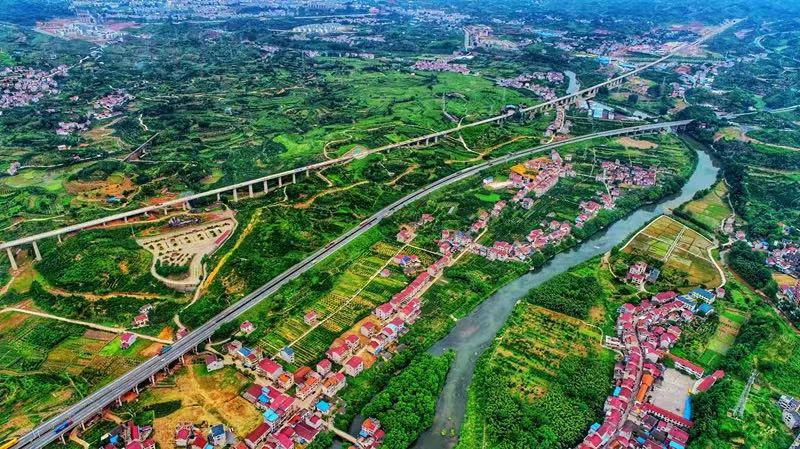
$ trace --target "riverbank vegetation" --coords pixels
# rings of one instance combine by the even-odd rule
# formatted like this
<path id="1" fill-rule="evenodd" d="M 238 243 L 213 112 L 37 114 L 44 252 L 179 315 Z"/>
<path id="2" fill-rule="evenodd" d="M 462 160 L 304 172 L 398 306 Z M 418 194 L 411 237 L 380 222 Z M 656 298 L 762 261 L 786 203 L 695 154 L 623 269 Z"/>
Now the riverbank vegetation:
<path id="1" fill-rule="evenodd" d="M 361 416 L 377 418 L 380 422 L 386 433 L 382 447 L 389 449 L 405 449 L 415 441 L 423 431 L 430 427 L 435 414 L 437 401 L 445 382 L 449 367 L 454 357 L 454 353 L 447 353 L 438 357 L 425 354 L 420 356 L 412 362 L 398 375 L 392 378 L 384 389 L 371 400 L 361 411 Z"/>

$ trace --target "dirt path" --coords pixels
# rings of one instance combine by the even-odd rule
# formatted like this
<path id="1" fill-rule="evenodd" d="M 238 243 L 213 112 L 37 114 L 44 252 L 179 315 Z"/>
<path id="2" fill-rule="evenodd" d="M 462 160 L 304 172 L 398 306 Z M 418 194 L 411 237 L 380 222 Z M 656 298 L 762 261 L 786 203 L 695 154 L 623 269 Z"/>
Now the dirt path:
<path id="1" fill-rule="evenodd" d="M 200 297 L 202 292 L 212 283 L 219 273 L 219 272 L 233 253 L 237 250 L 244 240 L 253 230 L 255 226 L 260 219 L 262 213 L 262 209 L 258 209 L 253 216 L 248 224 L 243 230 L 233 247 L 226 254 L 222 256 L 217 264 L 199 286 L 192 301 L 184 307 L 184 309 L 192 305 Z"/>
<path id="2" fill-rule="evenodd" d="M 314 203 L 317 198 L 330 194 L 343 191 L 349 190 L 358 186 L 368 183 L 370 181 L 364 180 L 348 186 L 342 187 L 338 187 L 327 189 L 314 195 L 306 201 L 296 204 L 292 207 L 299 209 L 307 209 Z"/>
<path id="3" fill-rule="evenodd" d="M 75 296 L 80 296 L 90 301 L 95 301 L 111 299 L 117 297 L 122 297 L 133 298 L 143 300 L 155 299 L 172 300 L 175 298 L 152 293 L 138 293 L 116 292 L 101 295 L 97 294 L 80 292 L 73 292 L 42 284 L 43 288 L 48 292 L 55 295 L 64 297 Z"/>
<path id="4" fill-rule="evenodd" d="M 415 163 L 410 166 L 403 172 L 390 181 L 386 183 L 386 185 L 393 186 L 400 180 L 407 175 L 411 173 L 416 170 L 419 166 L 419 165 Z"/>
<path id="5" fill-rule="evenodd" d="M 120 334 L 127 331 L 125 329 L 121 328 L 106 326 L 94 323 L 66 318 L 37 311 L 12 307 L 7 307 L 9 308 L 0 309 L 0 313 L 7 313 L 14 312 L 26 314 L 80 325 L 94 329 L 117 334 Z M 172 344 L 173 340 L 167 340 L 142 334 L 131 332 L 139 338 L 165 344 Z"/>
<path id="6" fill-rule="evenodd" d="M 325 177 L 323 173 L 324 169 L 316 172 L 316 176 L 322 180 L 326 183 L 328 187 L 333 187 L 334 185 L 332 181 L 331 181 L 326 177 Z"/>
<path id="7" fill-rule="evenodd" d="M 22 224 L 30 222 L 49 221 L 58 218 L 64 217 L 64 214 L 60 214 L 53 216 L 49 217 L 37 218 L 26 219 L 15 222 L 8 226 L 4 228 L 0 229 L 0 231 L 4 231 L 12 229 Z"/>
<path id="8" fill-rule="evenodd" d="M 465 160 L 446 160 L 445 163 L 450 164 L 456 163 L 471 162 L 478 162 L 482 160 L 487 155 L 491 153 L 495 150 L 502 147 L 515 142 L 526 139 L 530 139 L 535 138 L 532 136 L 521 135 L 513 138 L 507 141 L 494 145 L 483 150 L 477 153 L 479 154 L 473 158 Z"/>

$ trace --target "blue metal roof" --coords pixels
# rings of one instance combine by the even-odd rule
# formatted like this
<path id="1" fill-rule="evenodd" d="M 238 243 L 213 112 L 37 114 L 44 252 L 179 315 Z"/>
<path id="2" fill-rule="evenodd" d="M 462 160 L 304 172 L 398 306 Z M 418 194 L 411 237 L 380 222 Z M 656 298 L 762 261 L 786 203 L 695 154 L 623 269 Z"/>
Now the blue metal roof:
<path id="1" fill-rule="evenodd" d="M 703 314 L 707 314 L 713 312 L 714 309 L 710 304 L 706 303 L 702 303 L 698 308 L 698 312 L 702 313 Z"/>
<path id="2" fill-rule="evenodd" d="M 316 408 L 320 411 L 324 413 L 329 411 L 330 409 L 330 404 L 324 401 L 320 401 L 316 404 Z"/>
<path id="3" fill-rule="evenodd" d="M 714 294 L 709 291 L 702 288 L 697 288 L 691 291 L 691 293 L 698 295 L 706 299 L 710 299 L 714 298 Z"/>

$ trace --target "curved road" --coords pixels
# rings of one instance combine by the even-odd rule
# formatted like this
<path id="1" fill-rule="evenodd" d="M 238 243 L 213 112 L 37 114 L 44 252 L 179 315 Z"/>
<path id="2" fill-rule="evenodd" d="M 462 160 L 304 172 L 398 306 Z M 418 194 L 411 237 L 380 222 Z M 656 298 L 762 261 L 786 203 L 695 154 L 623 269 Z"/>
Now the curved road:
<path id="1" fill-rule="evenodd" d="M 233 320 L 275 292 L 284 285 L 309 270 L 321 261 L 375 226 L 382 220 L 415 201 L 449 185 L 472 176 L 488 168 L 536 153 L 575 143 L 597 138 L 664 130 L 687 125 L 691 120 L 684 120 L 643 125 L 600 132 L 518 151 L 451 174 L 389 205 L 355 227 L 244 298 L 232 305 L 173 345 L 166 353 L 153 357 L 122 376 L 91 394 L 58 415 L 42 423 L 19 440 L 13 449 L 40 449 L 56 439 L 68 429 L 91 418 L 106 406 L 168 366 L 187 352 L 202 344 L 222 325 Z M 66 421 L 72 421 L 59 434 L 53 430 Z"/>
<path id="2" fill-rule="evenodd" d="M 500 115 L 465 124 L 459 123 L 456 127 L 372 149 L 358 155 L 347 155 L 334 159 L 258 178 L 171 200 L 158 204 L 124 212 L 9 241 L 0 243 L 0 250 L 8 249 L 25 244 L 33 243 L 44 238 L 49 238 L 119 220 L 165 209 L 171 206 L 182 206 L 193 200 L 209 196 L 222 194 L 270 181 L 290 176 L 294 176 L 342 163 L 347 163 L 357 158 L 361 158 L 371 154 L 419 144 L 427 144 L 438 139 L 463 130 L 487 124 L 501 122 L 514 116 L 515 112 L 511 111 Z M 673 49 L 673 51 L 655 60 L 593 86 L 588 87 L 552 100 L 521 109 L 520 113 L 531 113 L 562 105 L 568 105 L 578 98 L 595 93 L 600 87 L 620 85 L 624 79 L 639 73 L 665 61 L 684 49 L 696 46 L 739 23 L 742 19 L 736 19 L 725 23 L 692 42 L 685 43 Z"/>

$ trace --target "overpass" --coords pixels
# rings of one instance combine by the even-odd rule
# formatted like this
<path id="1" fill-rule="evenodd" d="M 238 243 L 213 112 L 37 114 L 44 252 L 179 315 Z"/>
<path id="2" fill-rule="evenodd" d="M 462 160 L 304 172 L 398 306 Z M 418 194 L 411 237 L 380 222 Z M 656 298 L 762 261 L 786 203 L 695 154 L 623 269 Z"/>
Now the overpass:
<path id="1" fill-rule="evenodd" d="M 458 171 L 436 181 L 429 185 L 398 200 L 374 214 L 355 227 L 298 263 L 239 301 L 233 304 L 174 344 L 165 352 L 147 360 L 128 372 L 84 398 L 57 415 L 43 422 L 27 434 L 21 437 L 12 449 L 40 449 L 55 440 L 61 438 L 73 427 L 81 426 L 131 390 L 137 391 L 143 383 L 154 383 L 157 374 L 183 359 L 184 354 L 209 341 L 214 332 L 225 323 L 231 322 L 275 292 L 287 283 L 298 277 L 335 252 L 375 226 L 383 219 L 390 216 L 396 211 L 442 188 L 473 176 L 486 169 L 537 153 L 551 150 L 559 147 L 602 137 L 615 137 L 681 129 L 692 121 L 686 120 L 641 125 L 596 133 L 517 151 Z"/>
<path id="2" fill-rule="evenodd" d="M 254 197 L 256 193 L 267 193 L 288 183 L 296 183 L 298 176 L 308 176 L 310 171 L 315 171 L 339 164 L 345 164 L 357 158 L 365 157 L 371 154 L 407 147 L 425 147 L 437 143 L 440 139 L 463 130 L 488 124 L 501 123 L 515 116 L 516 112 L 510 111 L 503 114 L 466 124 L 460 124 L 456 127 L 390 144 L 369 150 L 356 155 L 349 155 L 274 174 L 163 202 L 159 204 L 131 210 L 33 235 L 0 243 L 0 250 L 5 249 L 13 270 L 18 268 L 11 248 L 29 244 L 32 245 L 36 260 L 42 259 L 37 242 L 42 239 L 56 237 L 60 241 L 62 235 L 118 221 L 128 222 L 130 218 L 162 212 L 166 214 L 170 208 L 178 207 L 188 209 L 191 201 L 211 196 L 221 199 L 221 195 L 231 195 L 234 202 L 239 202 L 240 192 L 250 198 Z M 628 78 L 661 63 L 684 49 L 696 46 L 739 23 L 741 19 L 726 22 L 711 32 L 690 43 L 686 43 L 677 47 L 671 52 L 649 63 L 599 84 L 581 90 L 574 93 L 526 108 L 521 109 L 518 113 L 533 115 L 555 107 L 565 107 L 578 102 L 580 98 L 594 97 L 602 87 L 614 88 L 619 86 Z"/>

